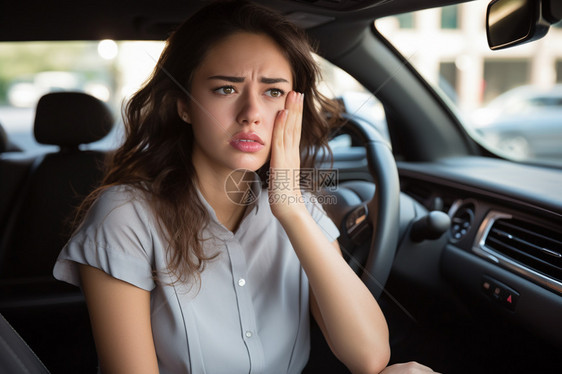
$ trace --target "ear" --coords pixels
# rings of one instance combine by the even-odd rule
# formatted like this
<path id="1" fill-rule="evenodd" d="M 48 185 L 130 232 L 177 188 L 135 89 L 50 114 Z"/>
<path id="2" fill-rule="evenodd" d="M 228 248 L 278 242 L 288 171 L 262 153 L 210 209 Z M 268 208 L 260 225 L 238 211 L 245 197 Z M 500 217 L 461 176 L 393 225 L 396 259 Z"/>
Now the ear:
<path id="1" fill-rule="evenodd" d="M 185 99 L 177 99 L 177 108 L 179 117 L 184 121 L 184 122 L 189 123 L 191 122 L 190 117 L 187 106 L 187 103 Z"/>

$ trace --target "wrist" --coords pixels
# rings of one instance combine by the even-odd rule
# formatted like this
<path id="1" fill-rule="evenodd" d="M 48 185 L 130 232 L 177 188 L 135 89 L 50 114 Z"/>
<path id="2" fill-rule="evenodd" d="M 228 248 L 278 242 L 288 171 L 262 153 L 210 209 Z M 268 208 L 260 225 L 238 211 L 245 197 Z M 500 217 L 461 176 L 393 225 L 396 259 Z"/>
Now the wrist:
<path id="1" fill-rule="evenodd" d="M 284 209 L 274 209 L 274 215 L 281 223 L 284 227 L 287 225 L 292 224 L 299 223 L 308 216 L 310 216 L 309 212 L 302 196 L 296 196 L 292 199 L 289 199 L 286 203 Z"/>

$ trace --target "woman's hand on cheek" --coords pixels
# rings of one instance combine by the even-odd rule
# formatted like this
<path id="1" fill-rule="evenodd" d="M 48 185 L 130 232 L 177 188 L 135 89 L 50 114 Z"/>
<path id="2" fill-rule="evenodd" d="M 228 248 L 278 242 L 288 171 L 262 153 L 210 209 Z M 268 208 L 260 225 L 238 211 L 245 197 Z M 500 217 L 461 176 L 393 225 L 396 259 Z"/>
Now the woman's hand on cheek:
<path id="1" fill-rule="evenodd" d="M 302 203 L 302 199 L 299 186 L 300 150 L 300 143 L 302 124 L 303 103 L 304 95 L 291 90 L 287 97 L 285 105 L 285 109 L 279 112 L 275 120 L 273 131 L 270 163 L 269 186 L 269 201 L 273 213 L 279 220 L 288 216 L 290 212 Z"/>

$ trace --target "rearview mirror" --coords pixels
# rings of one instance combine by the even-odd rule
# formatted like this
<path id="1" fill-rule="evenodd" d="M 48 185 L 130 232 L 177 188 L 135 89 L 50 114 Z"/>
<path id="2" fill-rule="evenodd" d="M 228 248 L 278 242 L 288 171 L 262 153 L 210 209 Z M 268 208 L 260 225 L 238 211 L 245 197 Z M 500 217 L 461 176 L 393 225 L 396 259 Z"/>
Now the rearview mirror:
<path id="1" fill-rule="evenodd" d="M 558 0 L 494 0 L 488 5 L 486 17 L 486 28 L 489 47 L 493 50 L 501 49 L 529 42 L 541 38 L 547 34 L 552 20 L 548 20 L 543 17 L 543 7 L 546 3 L 547 8 L 554 7 Z"/>

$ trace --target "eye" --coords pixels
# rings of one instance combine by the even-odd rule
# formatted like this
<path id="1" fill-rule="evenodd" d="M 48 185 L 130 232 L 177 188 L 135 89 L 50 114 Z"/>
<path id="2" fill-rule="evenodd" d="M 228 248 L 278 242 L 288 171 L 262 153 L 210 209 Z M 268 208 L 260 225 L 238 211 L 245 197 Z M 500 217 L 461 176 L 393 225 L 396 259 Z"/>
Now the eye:
<path id="1" fill-rule="evenodd" d="M 230 95 L 236 93 L 236 91 L 234 87 L 232 86 L 223 86 L 213 90 L 213 92 L 217 93 L 221 95 Z"/>
<path id="2" fill-rule="evenodd" d="M 275 88 L 272 88 L 266 91 L 266 95 L 270 96 L 271 97 L 276 98 L 284 96 L 285 92 L 283 90 Z"/>

